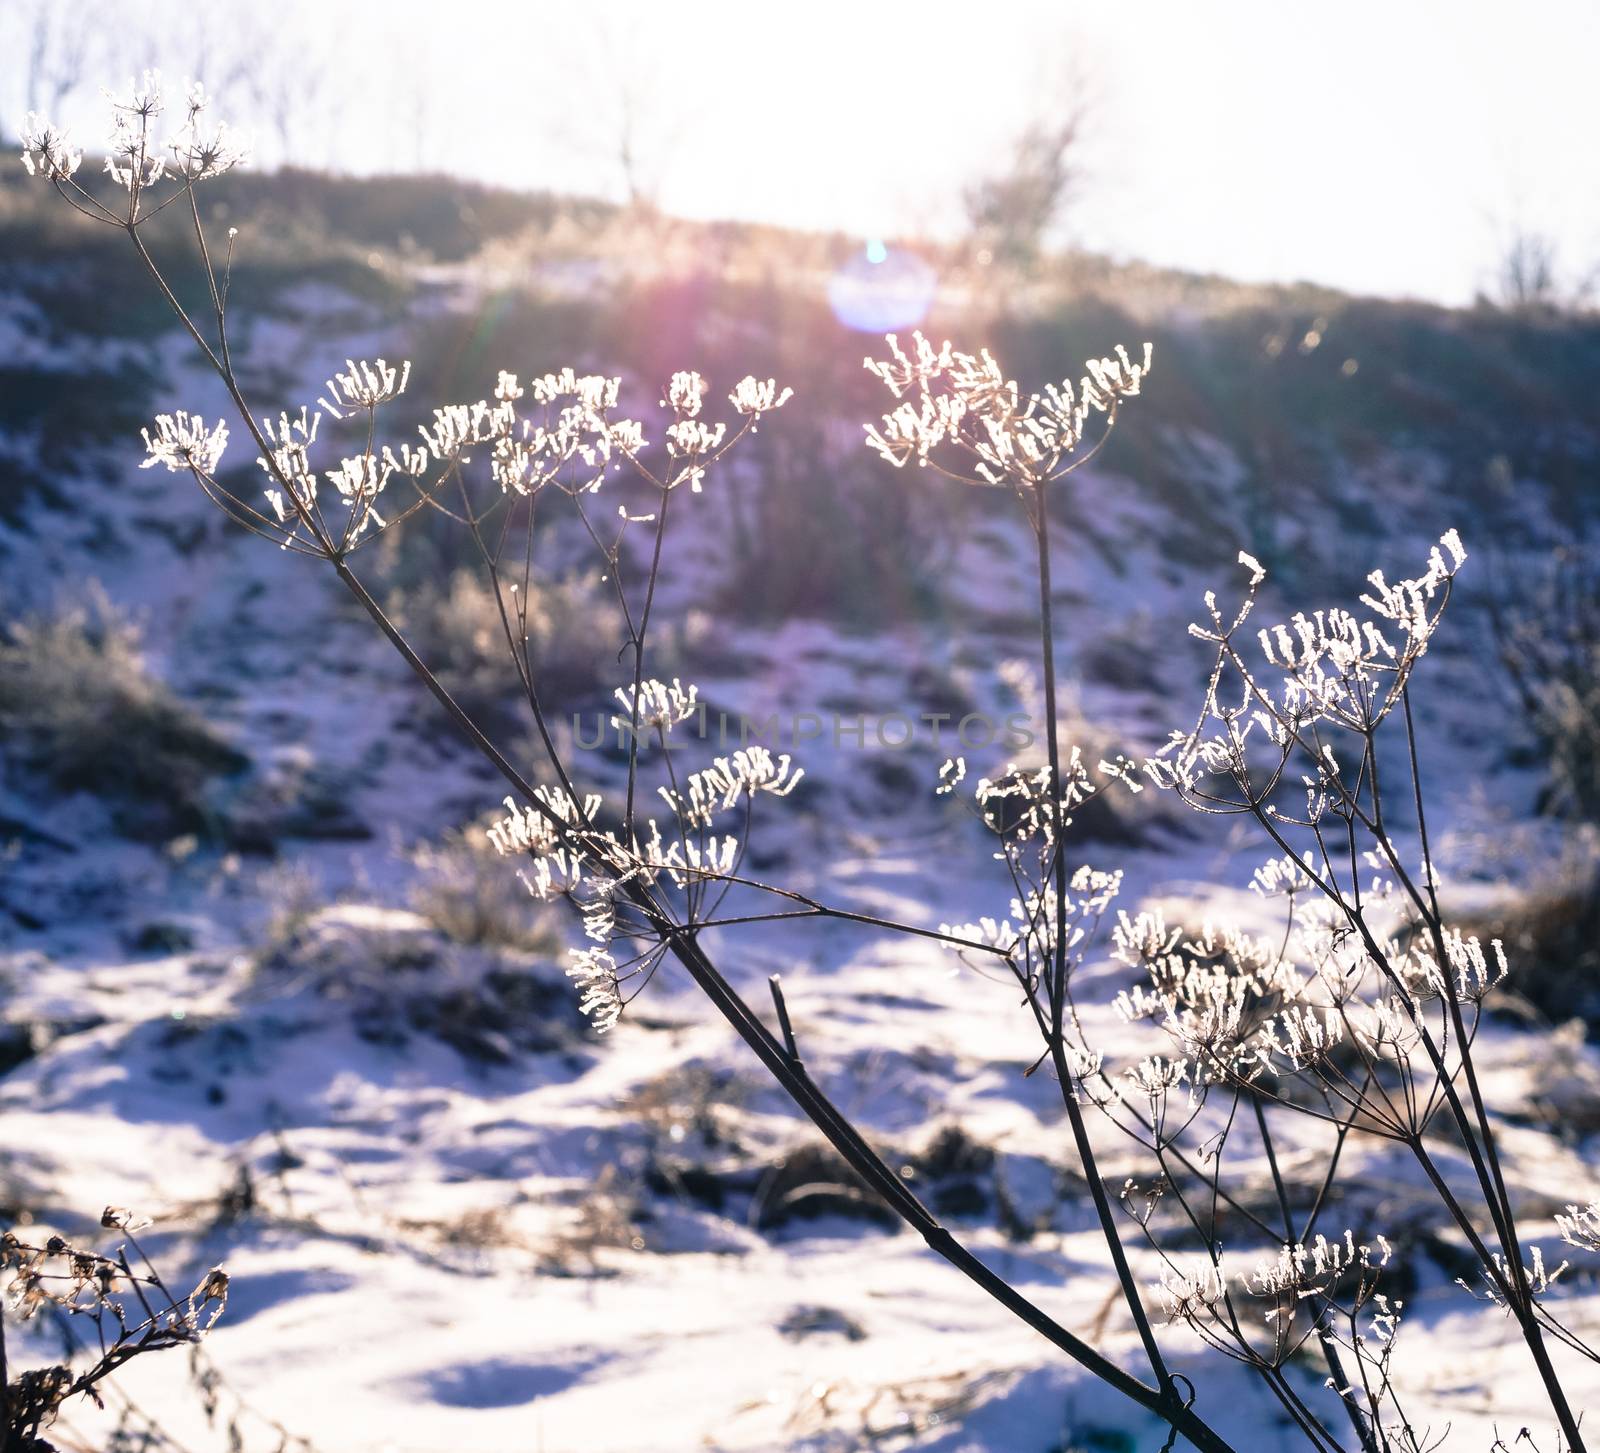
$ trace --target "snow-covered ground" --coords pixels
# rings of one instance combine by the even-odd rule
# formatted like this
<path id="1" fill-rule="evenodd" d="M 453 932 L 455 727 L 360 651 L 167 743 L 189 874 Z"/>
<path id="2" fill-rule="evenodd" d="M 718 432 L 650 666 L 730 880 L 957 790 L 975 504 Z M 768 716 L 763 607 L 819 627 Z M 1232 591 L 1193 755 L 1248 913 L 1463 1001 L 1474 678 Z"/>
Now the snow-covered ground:
<path id="1" fill-rule="evenodd" d="M 155 1219 L 146 1243 L 176 1283 L 220 1260 L 234 1277 L 230 1307 L 206 1346 L 224 1380 L 217 1423 L 207 1424 L 182 1354 L 140 1360 L 104 1413 L 75 1407 L 54 1434 L 63 1447 L 97 1447 L 128 1397 L 186 1449 L 222 1448 L 233 1416 L 248 1449 L 277 1447 L 284 1432 L 327 1453 L 668 1453 L 696 1449 L 1153 1450 L 1165 1430 L 1084 1376 L 846 1187 L 808 1184 L 818 1141 L 691 985 L 665 967 L 611 1035 L 598 1040 L 578 1020 L 557 950 L 462 943 L 419 907 L 430 869 L 410 850 L 494 809 L 502 791 L 425 711 L 420 690 L 316 567 L 224 526 L 185 480 L 138 469 L 132 442 L 86 462 L 68 510 L 38 511 L 0 537 L 7 605 L 37 604 L 92 577 L 140 622 L 152 664 L 271 776 L 317 771 L 338 797 L 337 828 L 282 840 L 277 860 L 204 846 L 123 841 L 93 799 L 42 800 L 7 784 L 0 816 L 31 827 L 4 864 L 4 1020 L 29 1032 L 33 1051 L 0 1080 L 0 1195 L 21 1217 L 78 1234 L 110 1202 Z M 937 945 L 828 921 L 720 931 L 707 940 L 726 975 L 764 1009 L 764 978 L 781 972 L 807 1066 L 982 1257 L 1059 1319 L 1137 1364 L 1052 1079 L 1023 1073 L 1038 1052 L 1015 992 L 964 969 Z M 720 709 L 763 717 L 849 707 L 869 718 L 927 693 L 919 662 L 976 710 L 1026 710 L 1029 594 L 1022 531 L 1000 521 L 965 542 L 948 573 L 948 612 L 862 634 L 808 621 L 719 627 L 699 687 Z M 875 747 L 824 737 L 798 748 L 809 793 L 774 805 L 753 839 L 769 876 L 851 910 L 930 926 L 1003 911 L 1011 892 L 976 826 L 932 789 L 949 746 Z M 1207 587 L 1239 588 L 1162 554 L 1157 506 L 1113 473 L 1075 480 L 1075 509 L 1117 553 L 1059 543 L 1073 563 L 1059 597 L 1073 713 L 1128 751 L 1151 748 L 1190 718 L 1204 662 L 1183 631 Z M 1536 1035 L 1493 1023 L 1480 1041 L 1490 1099 L 1503 1109 L 1508 1170 L 1533 1234 L 1554 1245 L 1553 1213 L 1592 1194 L 1600 1128 L 1600 1058 L 1574 1033 Z M 1502 767 L 1493 706 L 1453 687 L 1483 654 L 1468 597 L 1427 663 L 1418 698 L 1440 785 L 1436 822 L 1462 893 L 1487 892 L 1506 872 L 1482 844 L 1521 833 L 1524 860 L 1546 850 L 1526 775 Z M 1484 1312 L 1418 1248 L 1404 1336 L 1415 1415 L 1468 1449 L 1549 1419 L 1510 1322 Z M 1175 820 L 1156 805 L 1118 843 L 1086 842 L 1090 861 L 1127 870 L 1121 907 L 1164 903 L 1176 921 L 1258 910 L 1243 888 L 1265 849 L 1224 822 Z M 403 330 L 309 287 L 290 311 L 252 331 L 250 370 L 299 379 L 306 399 L 345 356 L 404 353 Z M 1262 1392 L 1175 1329 L 1176 1364 L 1202 1389 L 1200 1411 L 1250 1450 L 1299 1446 Z M 1351 1152 L 1352 1210 L 1404 1235 L 1426 1214 L 1419 1178 L 1392 1150 Z M 1347 591 L 1370 566 L 1420 566 L 1437 510 L 1400 498 L 1382 559 L 1337 563 L 1329 585 Z M 717 564 L 715 531 L 687 529 L 668 566 L 661 618 L 695 609 Z M 221 414 L 221 394 L 168 337 L 146 350 L 163 374 L 162 404 Z M 1139 1043 L 1108 1007 L 1126 972 L 1093 952 L 1082 985 L 1096 1037 L 1117 1050 Z M 1125 639 L 1145 678 L 1169 672 L 1169 694 L 1076 669 L 1085 641 Z M 22 304 L 0 316 L 0 333 L 34 362 L 81 370 L 83 349 L 48 350 Z M 1562 1310 L 1580 1332 L 1600 1322 L 1600 1293 L 1575 1271 Z M 12 1334 L 12 1361 L 55 1356 L 49 1324 Z M 1132 1173 L 1129 1147 L 1105 1132 L 1106 1174 Z M 1289 1176 L 1313 1174 L 1313 1144 L 1283 1149 Z M 1600 1374 L 1576 1364 L 1577 1402 L 1600 1396 Z M 467 875 L 510 871 L 458 848 Z M 600 758 L 594 785 L 615 786 L 618 765 Z M 953 1129 L 968 1156 L 933 1153 Z"/>

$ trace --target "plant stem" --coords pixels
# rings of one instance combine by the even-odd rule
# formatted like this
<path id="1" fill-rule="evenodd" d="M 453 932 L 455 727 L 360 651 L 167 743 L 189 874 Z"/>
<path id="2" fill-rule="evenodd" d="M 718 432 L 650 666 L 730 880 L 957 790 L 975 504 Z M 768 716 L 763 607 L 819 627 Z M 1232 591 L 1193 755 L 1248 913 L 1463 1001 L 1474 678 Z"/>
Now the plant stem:
<path id="1" fill-rule="evenodd" d="M 1034 525 L 1037 545 L 1041 646 L 1043 660 L 1045 725 L 1050 778 L 1054 891 L 1053 961 L 1048 988 L 1051 1014 L 1049 1047 L 1077 1152 L 1119 1285 L 1149 1362 L 1165 1395 L 1176 1397 L 1176 1391 L 1148 1319 L 1120 1237 L 1073 1084 L 1074 1078 L 1065 1053 L 1064 1029 L 1066 954 L 1065 909 L 1068 885 L 1064 838 L 1065 816 L 1062 794 L 1057 688 L 1055 666 L 1047 483 L 1039 484 Z"/>
<path id="2" fill-rule="evenodd" d="M 1356 1436 L 1367 1453 L 1380 1453 L 1367 1420 L 1351 1398 L 1351 1386 L 1343 1368 L 1338 1349 L 1327 1326 L 1327 1315 L 1325 1308 L 1314 1311 L 1316 1331 L 1335 1394 L 1345 1409 Z M 1251 1093 L 1250 1098 L 1258 1129 L 1267 1158 L 1276 1198 L 1280 1207 L 1286 1245 L 1305 1239 L 1295 1237 L 1293 1219 L 1286 1187 L 1281 1174 L 1274 1144 L 1260 1097 Z"/>

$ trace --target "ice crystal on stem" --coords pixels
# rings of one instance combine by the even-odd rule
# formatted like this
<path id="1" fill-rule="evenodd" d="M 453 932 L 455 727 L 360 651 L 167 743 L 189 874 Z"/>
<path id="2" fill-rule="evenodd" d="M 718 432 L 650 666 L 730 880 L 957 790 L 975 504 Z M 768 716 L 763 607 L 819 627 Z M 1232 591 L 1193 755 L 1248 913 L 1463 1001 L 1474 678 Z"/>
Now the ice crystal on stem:
<path id="1" fill-rule="evenodd" d="M 1151 345 L 1145 345 L 1142 361 L 1136 364 L 1120 346 L 1113 357 L 1090 360 L 1078 382 L 1050 385 L 1024 399 L 1016 382 L 1007 379 L 987 349 L 975 355 L 954 350 L 948 342 L 937 349 L 920 332 L 913 335 L 913 352 L 907 355 L 895 335 L 888 335 L 889 361 L 866 359 L 864 364 L 902 403 L 883 418 L 883 428 L 867 428 L 867 443 L 897 468 L 914 459 L 967 482 L 1029 490 L 1039 488 L 1073 469 L 1089 415 L 1105 413 L 1109 430 L 1121 401 L 1137 395 L 1151 364 Z"/>
<path id="2" fill-rule="evenodd" d="M 67 133 L 54 127 L 38 113 L 29 111 L 24 118 L 21 135 L 23 150 L 21 156 L 23 166 L 30 176 L 35 175 L 58 181 L 69 180 L 82 163 L 82 153 L 71 142 Z"/>
<path id="3" fill-rule="evenodd" d="M 396 369 L 381 357 L 372 362 L 347 360 L 345 372 L 335 374 L 326 384 L 326 396 L 318 402 L 335 418 L 343 418 L 343 411 L 375 408 L 396 398 L 406 390 L 412 365 L 407 359 Z"/>
<path id="4" fill-rule="evenodd" d="M 186 122 L 167 146 L 173 157 L 171 171 L 190 182 L 199 182 L 220 176 L 242 164 L 248 157 L 249 146 L 234 134 L 226 122 L 204 123 L 202 119 L 211 102 L 202 84 L 196 81 L 188 89 Z"/>
<path id="5" fill-rule="evenodd" d="M 543 853 L 558 845 L 560 834 L 559 824 L 574 828 L 591 821 L 602 805 L 602 799 L 597 793 L 586 796 L 581 808 L 565 790 L 541 785 L 534 788 L 544 811 L 521 806 L 510 795 L 505 799 L 506 815 L 487 829 L 488 839 L 501 855 L 529 852 Z"/>
<path id="6" fill-rule="evenodd" d="M 753 376 L 745 376 L 729 395 L 729 401 L 739 414 L 759 419 L 763 413 L 783 407 L 793 397 L 793 389 L 785 387 L 780 392 L 774 380 L 759 381 Z"/>
<path id="7" fill-rule="evenodd" d="M 1557 1214 L 1555 1218 L 1557 1227 L 1563 1241 L 1572 1246 L 1591 1251 L 1600 1252 L 1600 1202 L 1592 1201 L 1582 1207 L 1569 1203 L 1565 1214 Z"/>
<path id="8" fill-rule="evenodd" d="M 574 980 L 580 992 L 580 1011 L 590 1018 L 596 1031 L 603 1034 L 615 1026 L 622 1012 L 623 1004 L 615 960 L 608 951 L 598 948 L 572 949 L 566 974 Z"/>
<path id="9" fill-rule="evenodd" d="M 632 684 L 617 689 L 614 694 L 627 715 L 612 718 L 612 724 L 620 730 L 633 731 L 636 722 L 641 731 L 668 731 L 694 716 L 698 709 L 698 688 L 691 684 L 686 689 L 678 678 L 669 684 L 653 679 L 640 682 L 636 699 Z"/>
<path id="10" fill-rule="evenodd" d="M 665 786 L 658 790 L 675 814 L 688 824 L 709 827 L 718 811 L 730 809 L 742 798 L 754 799 L 759 793 L 782 797 L 792 792 L 804 775 L 804 770 L 793 766 L 789 754 L 775 755 L 764 746 L 754 745 L 726 757 L 716 758 L 711 766 L 690 776 L 681 791 Z"/>
<path id="11" fill-rule="evenodd" d="M 172 415 L 157 415 L 155 436 L 147 429 L 141 430 L 148 455 L 140 467 L 147 468 L 162 465 L 172 472 L 195 471 L 208 475 L 214 473 L 226 446 L 228 435 L 226 423 L 220 420 L 213 428 L 207 428 L 200 416 L 179 411 Z"/>
<path id="12" fill-rule="evenodd" d="M 701 413 L 707 381 L 698 373 L 690 371 L 681 371 L 672 376 L 662 405 L 669 408 L 681 419 L 695 419 Z"/>

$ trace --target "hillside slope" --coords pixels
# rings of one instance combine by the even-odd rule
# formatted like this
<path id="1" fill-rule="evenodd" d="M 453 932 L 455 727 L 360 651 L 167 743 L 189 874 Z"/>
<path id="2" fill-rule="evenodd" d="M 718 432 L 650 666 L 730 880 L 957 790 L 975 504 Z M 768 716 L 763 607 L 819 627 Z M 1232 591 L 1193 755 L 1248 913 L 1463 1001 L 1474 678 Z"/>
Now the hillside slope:
<path id="1" fill-rule="evenodd" d="M 183 1268 L 227 1261 L 237 1293 L 210 1346 L 247 1448 L 274 1448 L 283 1429 L 324 1450 L 1000 1449 L 1159 1447 L 1156 1431 L 1061 1366 L 875 1212 L 688 987 L 663 973 L 606 1040 L 587 1031 L 560 968 L 565 926 L 534 909 L 475 829 L 502 795 L 327 573 L 228 526 L 184 479 L 141 469 L 137 429 L 158 409 L 223 415 L 226 404 L 104 232 L 68 225 L 8 181 L 0 186 L 0 597 L 11 655 L 0 658 L 0 985 L 0 1199 L 16 1216 L 77 1229 L 108 1201 L 157 1217 L 156 1249 Z M 751 839 L 763 874 L 855 909 L 930 924 L 1003 910 L 1010 891 L 979 832 L 932 789 L 951 746 L 921 719 L 1035 712 L 1030 543 L 1008 497 L 888 469 L 859 442 L 887 402 L 859 365 L 879 344 L 833 317 L 826 284 L 855 253 L 847 240 L 647 219 L 438 181 L 351 183 L 297 176 L 229 179 L 214 203 L 243 234 L 233 294 L 244 377 L 261 414 L 310 402 L 346 357 L 413 357 L 413 414 L 561 364 L 623 374 L 631 407 L 652 421 L 662 380 L 689 367 L 725 387 L 749 371 L 796 388 L 729 470 L 682 503 L 659 604 L 667 666 L 731 719 L 848 721 L 791 745 L 809 780 Z M 1369 569 L 1408 574 L 1451 526 L 1474 557 L 1417 689 L 1443 864 L 1458 903 L 1491 915 L 1581 851 L 1568 827 L 1536 815 L 1543 773 L 1496 655 L 1490 617 L 1529 609 L 1551 550 L 1582 549 L 1600 500 L 1600 320 L 1447 310 L 1058 259 L 1036 278 L 997 277 L 930 252 L 941 279 L 926 328 L 995 351 L 1025 386 L 1076 373 L 1082 357 L 1152 339 L 1156 370 L 1108 448 L 1066 491 L 1056 605 L 1074 734 L 1094 751 L 1150 751 L 1193 717 L 1207 661 L 1185 631 L 1207 589 L 1238 593 L 1240 548 L 1268 567 L 1267 616 L 1351 600 Z M 1121 1337 L 1070 1142 L 1013 996 L 932 948 L 833 923 L 719 933 L 731 978 L 754 991 L 781 970 L 809 1064 L 981 1253 L 1066 1317 Z M 1507 1336 L 1466 1314 L 1461 1250 L 1436 1234 L 1399 1156 L 1364 1147 L 1343 1221 L 1378 1224 L 1410 1254 L 1412 1311 L 1435 1348 L 1415 1403 L 1470 1447 L 1541 1415 Z M 1504 1020 L 1481 1040 L 1514 1188 L 1533 1225 L 1591 1194 L 1600 1153 L 1600 1061 L 1583 1032 Z M 435 647 L 518 761 L 533 764 L 528 725 L 488 661 L 468 542 L 423 515 L 358 561 L 397 620 Z M 1166 904 L 1174 922 L 1260 912 L 1244 889 L 1265 848 L 1146 796 L 1080 824 L 1085 858 L 1127 870 L 1121 905 Z M 564 731 L 588 732 L 612 706 L 617 624 L 571 522 L 542 533 L 536 577 Z M 141 1363 L 126 1384 L 138 1408 L 192 1449 L 225 1446 L 199 1409 L 181 1359 Z M 1213 1370 L 1204 1385 L 1220 1424 L 1274 1447 L 1274 1413 Z M 1108 1044 L 1140 1043 L 1109 1007 L 1125 971 L 1095 956 L 1085 1005 Z M 584 785 L 614 791 L 623 767 L 604 749 L 584 759 Z M 920 723 L 905 750 L 875 730 L 895 713 Z M 1600 1316 L 1592 1281 L 1573 1279 L 1573 1318 Z M 173 229 L 174 273 L 192 298 L 198 280 Z M 229 476 L 248 483 L 257 467 L 236 441 Z M 1310 1146 L 1288 1146 L 1290 1174 L 1312 1175 Z"/>

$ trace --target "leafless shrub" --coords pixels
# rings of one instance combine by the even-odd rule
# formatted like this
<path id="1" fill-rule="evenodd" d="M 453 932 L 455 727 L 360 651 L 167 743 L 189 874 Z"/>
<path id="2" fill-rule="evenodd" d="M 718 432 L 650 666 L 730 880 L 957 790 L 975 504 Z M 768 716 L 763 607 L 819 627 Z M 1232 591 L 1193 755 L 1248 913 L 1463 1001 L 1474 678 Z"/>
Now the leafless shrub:
<path id="1" fill-rule="evenodd" d="M 409 906 L 453 942 L 466 945 L 550 954 L 558 943 L 548 910 L 536 903 L 516 877 L 505 874 L 503 860 L 489 845 L 481 829 L 451 830 L 439 842 L 419 844 L 409 852 L 416 873 L 408 892 Z"/>
<path id="2" fill-rule="evenodd" d="M 263 953 L 271 952 L 272 946 L 292 941 L 327 903 L 327 894 L 318 876 L 300 860 L 286 859 L 271 864 L 257 873 L 252 882 L 253 895 L 263 911 Z"/>
<path id="3" fill-rule="evenodd" d="M 647 1244 L 637 1220 L 638 1208 L 633 1188 L 613 1164 L 603 1167 L 592 1184 L 577 1201 L 565 1226 L 542 1248 L 538 1264 L 545 1274 L 571 1276 L 608 1276 L 617 1274 L 610 1252 L 644 1252 Z"/>
<path id="4" fill-rule="evenodd" d="M 0 721 L 13 760 L 64 790 L 90 790 L 112 804 L 121 826 L 136 836 L 161 838 L 205 828 L 214 822 L 206 788 L 218 775 L 240 771 L 246 759 L 151 672 L 142 653 L 138 629 L 120 616 L 98 584 L 84 588 L 78 603 L 56 614 L 27 617 L 13 623 L 0 640 Z"/>
<path id="5" fill-rule="evenodd" d="M 1548 872 L 1514 898 L 1494 908 L 1463 915 L 1463 930 L 1504 944 L 1508 960 L 1516 965 L 1516 972 L 1503 983 L 1492 1005 L 1508 1002 L 1528 1007 L 1544 1024 L 1559 1024 L 1576 1015 L 1594 1032 L 1600 1029 L 1600 869 L 1591 853 L 1578 852 L 1564 870 Z"/>
<path id="6" fill-rule="evenodd" d="M 1549 567 L 1532 581 L 1531 600 L 1521 608 L 1494 611 L 1498 653 L 1549 774 L 1540 806 L 1553 814 L 1600 824 L 1600 577 L 1588 549 L 1581 545 L 1560 550 Z"/>
<path id="7" fill-rule="evenodd" d="M 398 598 L 394 610 L 396 621 L 429 657 L 448 663 L 440 679 L 453 696 L 476 715 L 503 722 L 516 716 L 519 698 L 515 683 L 505 679 L 506 623 L 494 594 L 472 570 L 456 571 L 444 587 L 422 586 Z M 603 694 L 615 667 L 615 647 L 605 645 L 620 633 L 621 617 L 601 593 L 594 576 L 576 575 L 528 583 L 517 629 L 549 701 L 567 705 Z"/>
<path id="8" fill-rule="evenodd" d="M 620 1110 L 647 1130 L 657 1148 L 696 1142 L 705 1147 L 718 1148 L 736 1144 L 734 1112 L 749 1103 L 754 1088 L 738 1075 L 693 1062 L 642 1084 L 621 1103 Z"/>
<path id="9" fill-rule="evenodd" d="M 420 1035 L 441 1041 L 472 1062 L 506 1064 L 522 1054 L 573 1050 L 581 1043 L 582 1020 L 557 974 L 528 960 L 526 941 L 511 950 L 504 943 L 468 945 L 445 936 L 428 919 L 408 911 L 352 903 L 322 906 L 261 946 L 254 955 L 257 986 L 281 994 L 309 992 L 344 1010 L 356 1032 L 373 1044 L 399 1049 Z"/>

